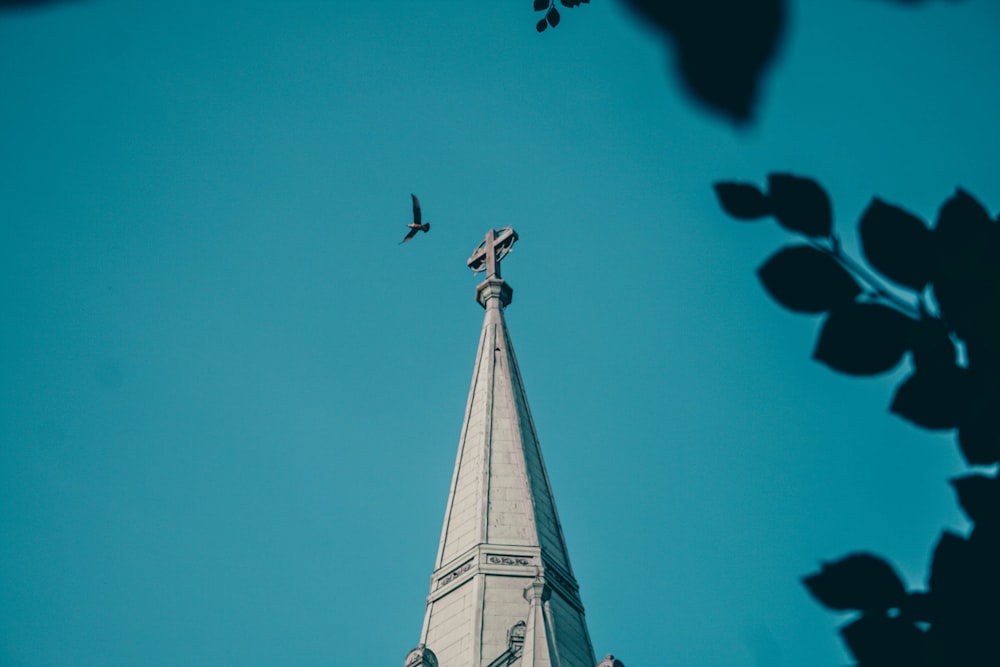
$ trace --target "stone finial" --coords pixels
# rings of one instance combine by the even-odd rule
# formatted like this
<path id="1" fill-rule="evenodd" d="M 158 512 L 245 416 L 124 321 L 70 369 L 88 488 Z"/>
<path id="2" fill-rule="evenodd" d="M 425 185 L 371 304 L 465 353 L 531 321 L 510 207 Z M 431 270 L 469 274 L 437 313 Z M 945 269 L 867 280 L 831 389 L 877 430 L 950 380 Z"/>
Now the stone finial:
<path id="1" fill-rule="evenodd" d="M 438 667 L 438 662 L 434 653 L 428 648 L 424 644 L 420 644 L 408 653 L 404 661 L 404 667 Z"/>
<path id="2" fill-rule="evenodd" d="M 536 599 L 540 600 L 542 602 L 549 600 L 551 595 L 551 588 L 540 579 L 537 579 L 526 586 L 523 592 L 524 598 L 530 602 L 531 600 Z"/>
<path id="3" fill-rule="evenodd" d="M 624 665 L 621 661 L 616 659 L 612 654 L 607 654 L 605 657 L 596 667 L 624 667 Z"/>

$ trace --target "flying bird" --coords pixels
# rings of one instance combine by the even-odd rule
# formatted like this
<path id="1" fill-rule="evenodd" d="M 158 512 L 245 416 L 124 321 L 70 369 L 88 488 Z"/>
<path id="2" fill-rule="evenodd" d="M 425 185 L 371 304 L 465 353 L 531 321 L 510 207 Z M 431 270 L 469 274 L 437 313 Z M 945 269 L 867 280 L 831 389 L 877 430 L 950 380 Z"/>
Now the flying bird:
<path id="1" fill-rule="evenodd" d="M 399 244 L 408 242 L 416 235 L 418 231 L 428 232 L 430 228 L 430 223 L 422 223 L 421 211 L 419 201 L 416 195 L 411 194 L 413 206 L 413 222 L 406 225 L 411 229 Z"/>

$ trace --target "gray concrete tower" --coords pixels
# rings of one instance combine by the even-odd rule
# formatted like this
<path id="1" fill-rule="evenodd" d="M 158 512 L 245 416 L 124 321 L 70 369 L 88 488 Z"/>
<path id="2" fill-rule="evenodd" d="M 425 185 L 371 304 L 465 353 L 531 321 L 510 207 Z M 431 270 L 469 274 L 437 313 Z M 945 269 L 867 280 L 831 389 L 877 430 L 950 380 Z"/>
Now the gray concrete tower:
<path id="1" fill-rule="evenodd" d="M 499 264 L 518 237 L 513 229 L 492 230 L 467 263 L 475 272 L 486 271 L 486 279 L 477 287 L 476 296 L 485 313 L 445 516 L 419 646 L 406 657 L 405 667 L 594 667 L 595 661 L 577 585 L 570 562 L 503 311 L 511 300 L 512 290 L 500 276 Z"/>

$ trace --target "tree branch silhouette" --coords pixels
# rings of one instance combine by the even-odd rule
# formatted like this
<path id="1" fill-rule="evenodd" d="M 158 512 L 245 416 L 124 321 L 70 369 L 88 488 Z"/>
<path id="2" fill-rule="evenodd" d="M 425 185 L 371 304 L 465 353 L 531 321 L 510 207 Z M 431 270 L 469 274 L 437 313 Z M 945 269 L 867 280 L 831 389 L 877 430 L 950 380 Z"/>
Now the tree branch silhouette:
<path id="1" fill-rule="evenodd" d="M 722 208 L 734 218 L 751 221 L 774 217 L 783 228 L 807 237 L 807 244 L 784 247 L 757 271 L 766 290 L 777 302 L 795 312 L 826 314 L 813 357 L 842 373 L 862 376 L 888 372 L 909 355 L 912 370 L 897 388 L 890 411 L 924 429 L 957 430 L 959 447 L 968 464 L 995 466 L 1000 460 L 1000 221 L 991 218 L 979 201 L 960 189 L 941 206 L 933 229 L 911 213 L 875 198 L 860 218 L 859 233 L 866 265 L 847 256 L 833 231 L 828 195 L 814 180 L 785 174 L 770 174 L 767 192 L 749 183 L 721 182 L 713 186 Z M 839 631 L 848 649 L 861 667 L 980 665 L 1000 665 L 1000 649 L 993 636 L 1000 623 L 1000 479 L 996 469 L 951 479 L 961 508 L 975 526 L 966 537 L 944 530 L 933 553 L 925 591 L 907 591 L 891 565 L 879 556 L 857 552 L 823 564 L 820 571 L 802 579 L 813 598 L 832 610 L 855 612 L 855 617 Z M 914 294 L 915 307 L 884 287 L 888 281 Z M 962 361 L 956 353 L 956 343 L 966 349 Z"/>

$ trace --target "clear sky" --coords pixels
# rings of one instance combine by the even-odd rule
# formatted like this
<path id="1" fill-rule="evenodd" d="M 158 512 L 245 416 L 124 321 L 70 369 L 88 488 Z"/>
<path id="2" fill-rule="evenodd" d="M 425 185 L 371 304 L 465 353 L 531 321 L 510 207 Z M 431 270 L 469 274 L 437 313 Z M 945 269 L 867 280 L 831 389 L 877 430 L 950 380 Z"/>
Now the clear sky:
<path id="1" fill-rule="evenodd" d="M 818 320 L 789 314 L 767 298 L 753 272 L 786 238 L 773 224 L 741 225 L 720 212 L 709 185 L 718 179 L 763 180 L 770 170 L 813 176 L 830 190 L 840 231 L 848 237 L 874 194 L 929 219 L 960 184 L 995 213 L 999 208 L 1000 10 L 993 1 L 931 2 L 911 11 L 873 0 L 793 1 L 790 29 L 753 126 L 740 132 L 694 106 L 676 85 L 659 40 L 611 0 L 564 12 L 562 25 L 539 36 L 529 0 L 411 2 L 153 2 L 93 0 L 0 14 L 0 660 L 3 666 L 399 665 L 419 634 L 482 317 L 465 261 L 488 228 L 515 225 L 521 240 L 503 266 L 515 295 L 507 315 L 598 656 L 613 652 L 630 667 L 833 666 L 847 661 L 834 630 L 839 619 L 814 603 L 798 580 L 820 562 L 859 548 L 889 555 L 909 583 L 919 587 L 939 531 L 965 526 L 945 479 L 965 469 L 949 436 L 925 433 L 887 414 L 894 378 L 851 380 L 809 360 Z M 419 194 L 432 231 L 401 247 L 412 192 Z"/>

